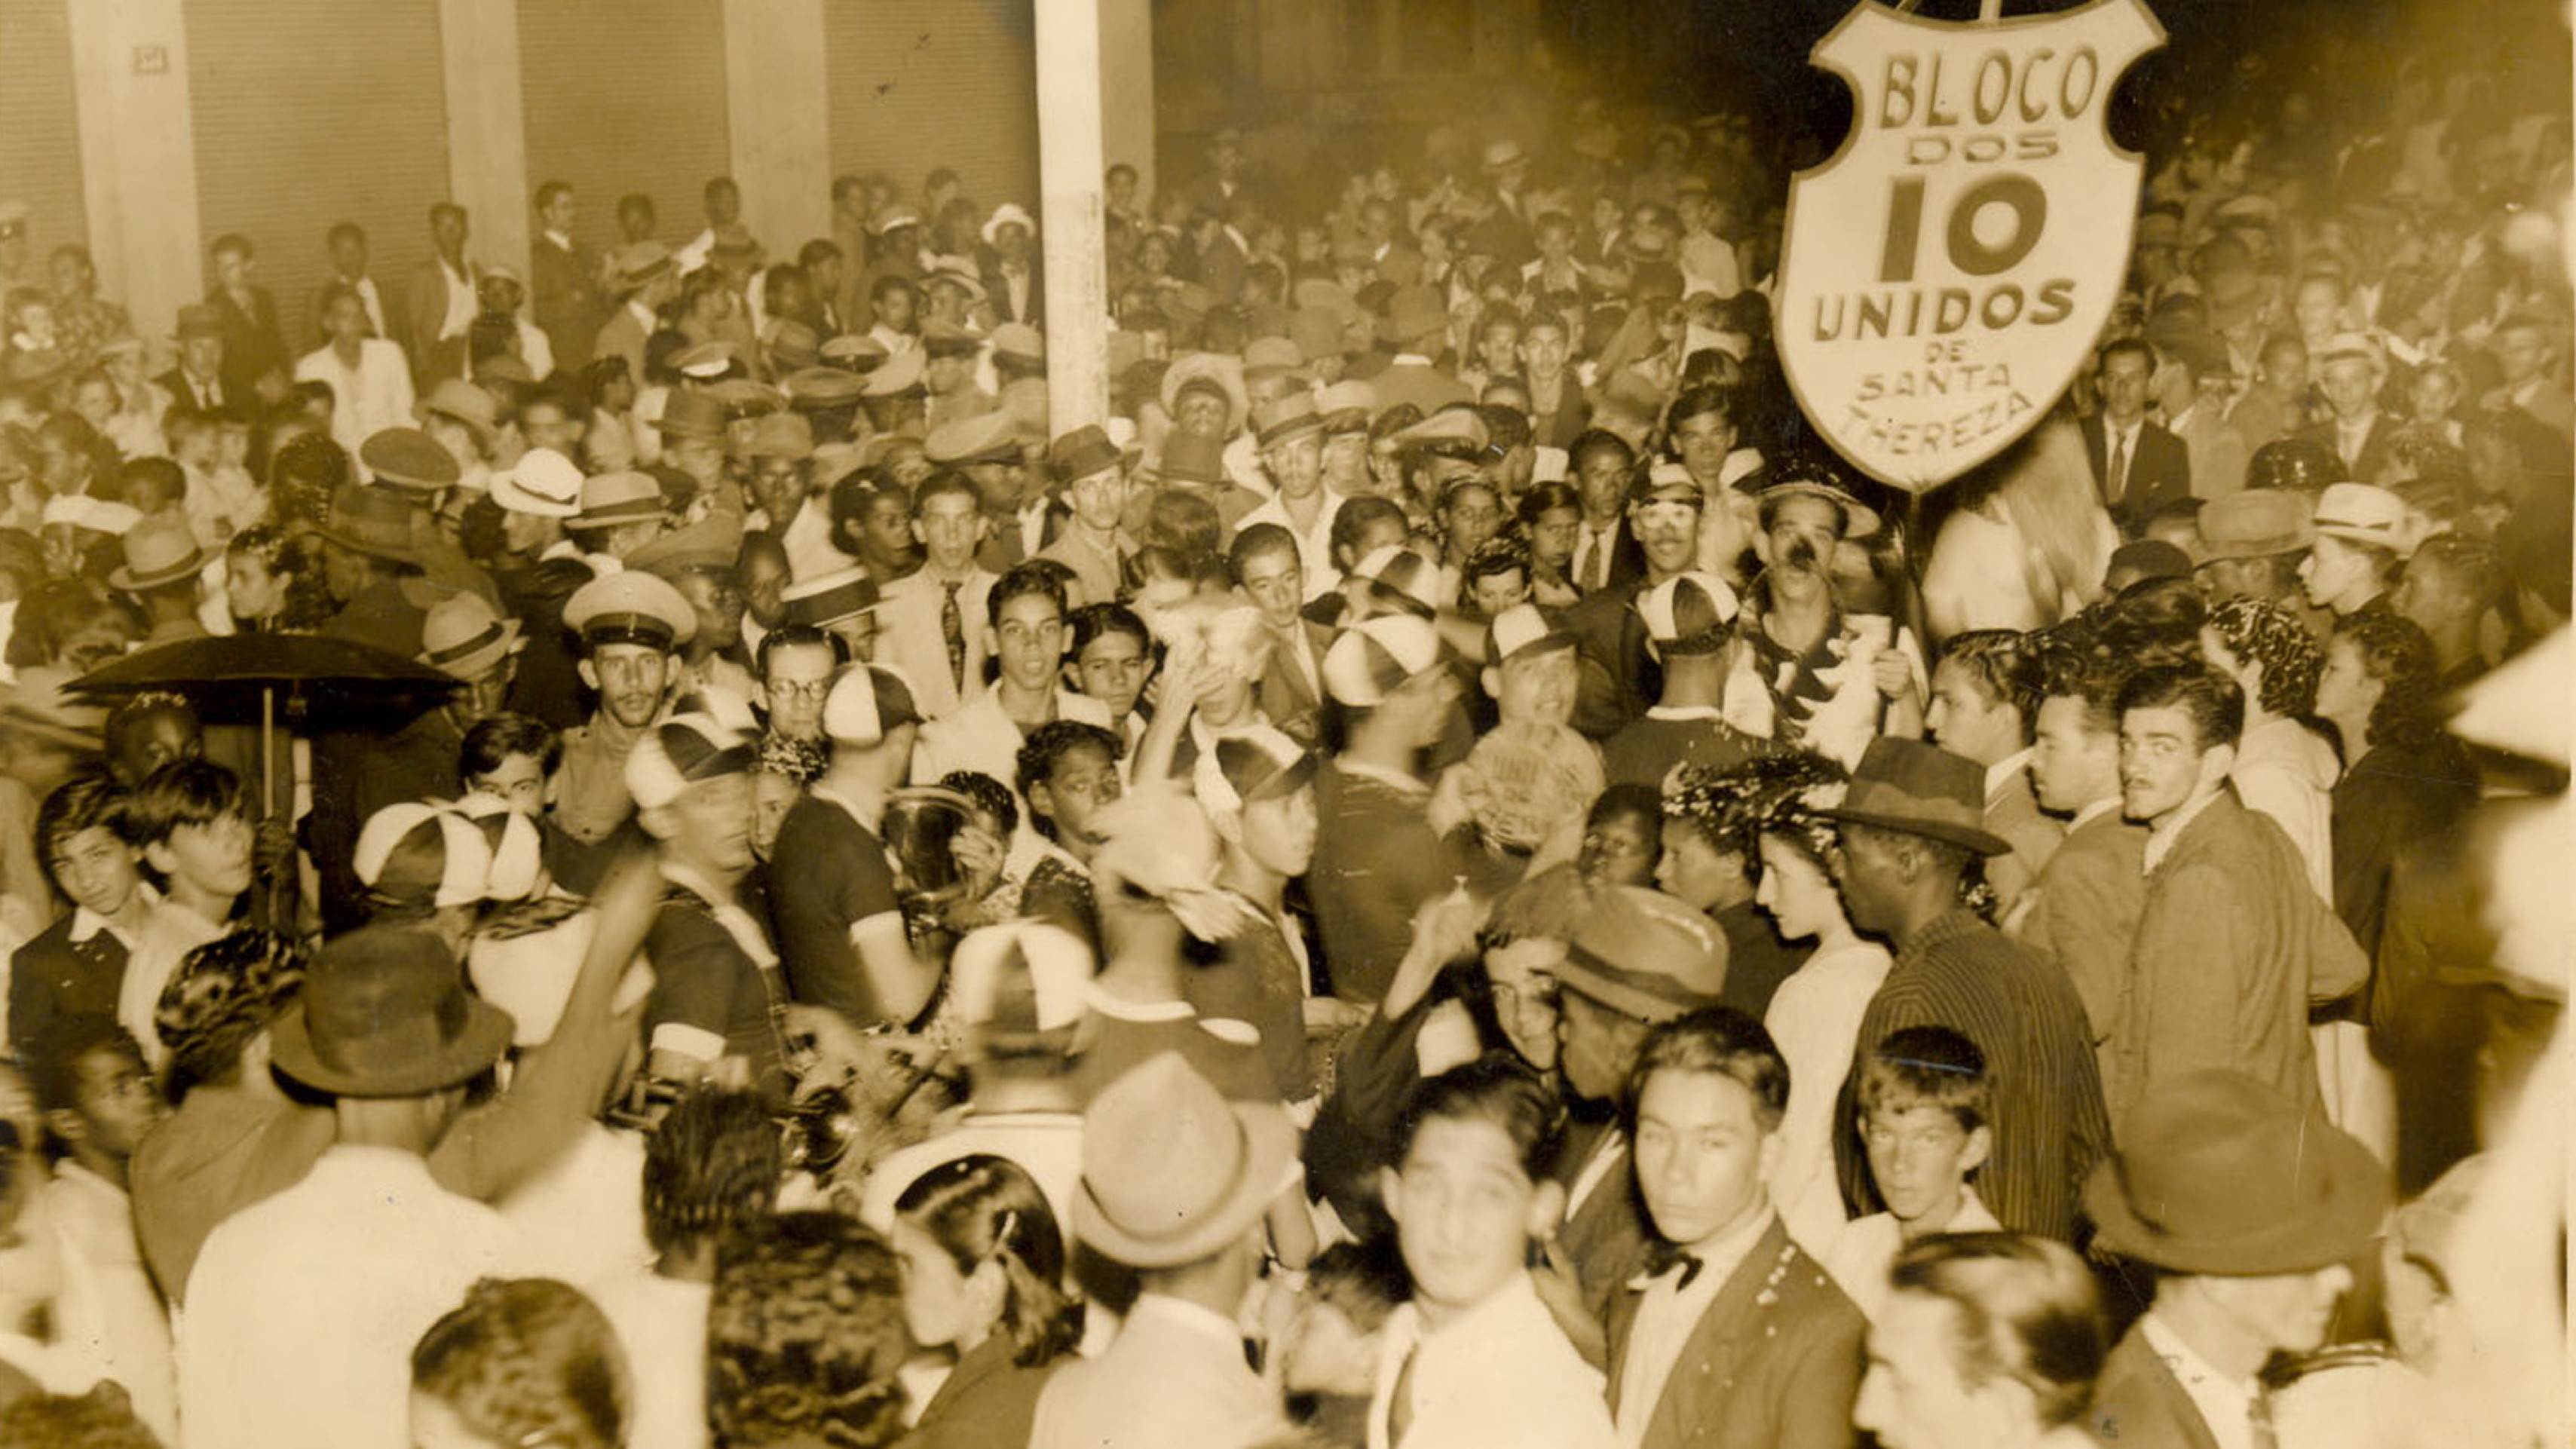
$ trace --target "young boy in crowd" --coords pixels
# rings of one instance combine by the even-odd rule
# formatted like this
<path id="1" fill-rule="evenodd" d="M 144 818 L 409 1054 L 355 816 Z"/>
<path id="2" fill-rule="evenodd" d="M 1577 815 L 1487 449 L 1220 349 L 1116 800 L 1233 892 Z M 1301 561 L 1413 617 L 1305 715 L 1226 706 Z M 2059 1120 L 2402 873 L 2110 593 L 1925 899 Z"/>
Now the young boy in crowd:
<path id="1" fill-rule="evenodd" d="M 128 1168 L 138 1143 L 166 1114 L 135 1039 L 106 1016 L 86 1015 L 67 1019 L 51 1030 L 32 1057 L 33 1083 L 50 1135 L 62 1148 L 42 1214 L 57 1233 L 64 1270 L 63 1292 L 53 1305 L 56 1342 L 76 1346 L 101 1376 L 122 1383 L 142 1419 L 165 1437 L 176 1433 L 177 1407 L 169 1318 L 136 1244 Z"/>
<path id="2" fill-rule="evenodd" d="M 1889 1267 L 1902 1247 L 1931 1234 L 2000 1230 L 2000 1225 L 1979 1199 L 1969 1181 L 1991 1151 L 1991 1094 L 1982 1053 L 1965 1035 L 1945 1027 L 1923 1026 L 1890 1032 L 1860 1066 L 1857 1091 L 1859 1129 L 1871 1174 L 1889 1210 L 1850 1221 L 1833 1243 L 1817 1245 L 1829 1272 L 1864 1313 L 1875 1319 L 1886 1294 Z"/>
<path id="3" fill-rule="evenodd" d="M 117 997 L 115 1017 L 135 1038 L 156 1070 L 166 1055 L 153 1020 L 162 990 L 188 951 L 223 934 L 253 878 L 255 833 L 239 778 L 228 768 L 200 759 L 180 759 L 155 769 L 135 791 L 130 814 L 131 836 L 149 866 L 164 880 L 164 894 L 131 958 Z"/>
<path id="4" fill-rule="evenodd" d="M 32 1060 L 37 1046 L 60 1021 L 85 1015 L 113 1017 L 130 955 L 140 944 L 159 895 L 140 875 L 140 850 L 126 837 L 129 795 L 105 775 L 83 774 L 68 781 L 49 794 L 37 814 L 35 830 L 37 857 L 53 883 L 74 908 L 14 953 L 8 991 L 8 1036 L 19 1061 Z"/>
<path id="5" fill-rule="evenodd" d="M 1372 1449 L 1399 1443 L 1479 1445 L 1486 1449 L 1603 1449 L 1618 1442 L 1605 1404 L 1602 1375 L 1583 1360 L 1551 1315 L 1527 1266 L 1530 1245 L 1554 1226 L 1562 1210 L 1563 1186 L 1543 1175 L 1557 1136 L 1560 1106 L 1535 1075 L 1509 1058 L 1489 1056 L 1434 1077 L 1420 1087 L 1397 1125 L 1392 1166 L 1381 1170 L 1381 1189 L 1414 1290 L 1412 1300 L 1394 1311 L 1383 1330 L 1367 1432 Z"/>
<path id="6" fill-rule="evenodd" d="M 1090 861 L 1103 843 L 1095 825 L 1101 810 L 1123 794 L 1119 768 L 1123 742 L 1109 729 L 1076 720 L 1056 720 L 1036 727 L 1017 753 L 1017 780 L 1022 797 L 1029 801 L 1031 825 L 1044 839 L 1035 858 L 1023 873 L 1019 913 L 1061 926 L 1097 949 L 1100 939 L 1099 917 L 1090 874 Z"/>

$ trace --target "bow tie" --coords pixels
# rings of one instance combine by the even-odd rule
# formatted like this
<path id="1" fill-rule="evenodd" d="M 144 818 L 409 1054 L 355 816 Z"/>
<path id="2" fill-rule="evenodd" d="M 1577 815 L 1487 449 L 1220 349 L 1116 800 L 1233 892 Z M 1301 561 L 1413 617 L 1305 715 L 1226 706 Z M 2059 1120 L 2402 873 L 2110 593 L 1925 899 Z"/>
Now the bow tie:
<path id="1" fill-rule="evenodd" d="M 1679 1269 L 1678 1276 L 1672 1281 L 1675 1293 L 1687 1290 L 1706 1264 L 1700 1257 L 1666 1243 L 1657 1243 L 1650 1248 L 1644 1271 L 1633 1285 L 1642 1289 Z"/>

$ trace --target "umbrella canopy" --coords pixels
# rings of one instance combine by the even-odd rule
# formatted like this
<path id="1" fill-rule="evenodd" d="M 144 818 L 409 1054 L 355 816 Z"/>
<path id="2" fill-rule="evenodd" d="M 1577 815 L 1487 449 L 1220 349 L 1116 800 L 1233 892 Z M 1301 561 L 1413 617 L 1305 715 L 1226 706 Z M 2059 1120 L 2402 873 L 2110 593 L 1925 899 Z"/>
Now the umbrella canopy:
<path id="1" fill-rule="evenodd" d="M 442 671 L 392 653 L 346 640 L 316 635 L 257 633 L 184 640 L 131 654 L 73 680 L 67 688 L 86 694 L 125 694 L 151 689 L 233 688 L 247 691 L 327 684 L 337 693 L 418 695 L 453 691 L 459 682 Z"/>

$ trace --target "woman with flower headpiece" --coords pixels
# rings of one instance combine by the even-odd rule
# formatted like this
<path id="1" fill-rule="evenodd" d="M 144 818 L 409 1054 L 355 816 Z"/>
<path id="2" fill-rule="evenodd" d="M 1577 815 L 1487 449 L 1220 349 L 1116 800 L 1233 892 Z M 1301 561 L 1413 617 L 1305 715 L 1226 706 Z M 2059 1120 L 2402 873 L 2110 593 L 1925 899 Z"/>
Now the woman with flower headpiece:
<path id="1" fill-rule="evenodd" d="M 1749 767 L 1683 766 L 1675 771 L 1663 794 L 1663 852 L 1653 880 L 1656 888 L 1707 915 L 1725 936 L 1728 950 L 1721 1001 L 1758 1020 L 1767 1015 L 1774 993 L 1807 959 L 1808 949 L 1787 943 L 1756 905 L 1755 846 L 1766 793 Z"/>
<path id="2" fill-rule="evenodd" d="M 1837 1182 L 1832 1136 L 1836 1095 L 1851 1066 L 1860 1021 L 1892 961 L 1884 945 L 1861 936 L 1850 921 L 1830 872 L 1836 829 L 1813 812 L 1840 804 L 1846 777 L 1839 764 L 1804 751 L 1758 759 L 1739 770 L 1759 867 L 1755 902 L 1785 941 L 1813 941 L 1812 955 L 1775 989 L 1763 1021 L 1790 1068 L 1790 1097 L 1780 1133 L 1782 1150 L 1770 1185 L 1774 1204 L 1799 1241 L 1827 1246 L 1847 1215 Z"/>
<path id="3" fill-rule="evenodd" d="M 2240 597 L 2216 607 L 2201 631 L 2201 647 L 2210 664 L 2236 681 L 2244 693 L 2244 728 L 2229 778 L 2244 806 L 2275 820 L 2298 848 L 2311 884 L 2322 898 L 2332 901 L 2331 792 L 2340 770 L 2332 745 L 2304 721 L 2314 712 L 2326 655 L 2313 635 L 2288 609 L 2263 601 Z"/>

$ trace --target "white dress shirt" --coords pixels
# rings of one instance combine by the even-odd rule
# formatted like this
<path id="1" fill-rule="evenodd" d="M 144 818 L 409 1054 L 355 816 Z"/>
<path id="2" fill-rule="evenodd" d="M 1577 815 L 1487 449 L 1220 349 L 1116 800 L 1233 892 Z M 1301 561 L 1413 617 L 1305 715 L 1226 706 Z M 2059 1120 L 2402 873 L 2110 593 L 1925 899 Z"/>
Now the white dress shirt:
<path id="1" fill-rule="evenodd" d="M 157 902 L 140 933 L 141 940 L 132 946 L 118 996 L 117 1019 L 143 1049 L 148 1063 L 157 1074 L 166 1064 L 169 1055 L 159 1037 L 155 1020 L 159 998 L 189 951 L 226 933 L 223 926 L 210 922 L 189 907 L 171 899 Z"/>
<path id="2" fill-rule="evenodd" d="M 1580 525 L 1570 573 L 1571 581 L 1577 588 L 1590 592 L 1606 588 L 1615 563 L 1621 520 L 1615 518 L 1608 524 L 1596 527 L 1587 521 Z"/>
<path id="3" fill-rule="evenodd" d="M 470 329 L 472 320 L 479 310 L 477 290 L 470 265 L 463 268 L 451 267 L 443 257 L 436 260 L 444 285 L 446 304 L 437 337 L 419 344 L 427 347 L 429 341 L 441 341 L 464 336 Z"/>
<path id="4" fill-rule="evenodd" d="M 2148 1347 L 2156 1352 L 2200 1413 L 2203 1424 L 2221 1449 L 2256 1449 L 2252 1415 L 2260 1387 L 2251 1381 L 2232 1379 L 2206 1363 L 2186 1342 L 2150 1310 L 2138 1323 Z"/>
<path id="5" fill-rule="evenodd" d="M 474 1281 L 521 1268 L 510 1228 L 500 1214 L 438 1186 L 420 1157 L 392 1148 L 339 1144 L 325 1151 L 298 1185 L 238 1212 L 210 1234 L 190 1276 L 178 1344 L 184 1449 L 407 1449 L 411 1351 L 432 1323 L 459 1304 Z"/>
<path id="6" fill-rule="evenodd" d="M 343 361 L 334 347 L 328 344 L 300 358 L 294 367 L 297 382 L 318 381 L 328 385 L 333 393 L 331 437 L 351 454 L 353 463 L 366 439 L 381 429 L 414 427 L 414 392 L 409 365 L 399 345 L 378 337 L 361 339 L 359 361 L 353 368 Z M 357 465 L 362 480 L 369 476 L 362 462 Z"/>
<path id="7" fill-rule="evenodd" d="M 1901 1227 L 1892 1213 L 1884 1211 L 1849 1221 L 1834 1240 L 1816 1255 L 1839 1286 L 1868 1319 L 1876 1320 L 1889 1290 L 1888 1272 L 1904 1243 Z M 1964 1189 L 1960 1206 L 1937 1233 L 2002 1231 L 2001 1225 L 1970 1186 Z"/>
<path id="8" fill-rule="evenodd" d="M 1876 942 L 1854 937 L 1839 946 L 1819 949 L 1776 989 L 1763 1019 L 1790 1070 L 1790 1099 L 1779 1132 L 1783 1144 L 1772 1180 L 1772 1200 L 1795 1242 L 1818 1258 L 1847 1219 L 1836 1174 L 1834 1143 L 1836 1098 L 1852 1064 L 1860 1022 L 1891 967 L 1890 953 Z"/>
<path id="9" fill-rule="evenodd" d="M 45 1188 L 46 1210 L 42 1216 L 55 1229 L 62 1254 L 63 1288 L 53 1307 L 56 1344 L 93 1365 L 99 1376 L 123 1384 L 139 1418 L 165 1442 L 175 1442 L 178 1421 L 174 1359 L 169 1317 L 144 1263 L 134 1229 L 132 1201 L 124 1188 L 66 1159 Z"/>
<path id="10" fill-rule="evenodd" d="M 705 1449 L 711 1437 L 705 1411 L 706 1339 L 712 1284 L 687 1282 L 644 1271 L 592 1282 L 586 1290 L 611 1323 L 626 1354 L 633 1388 L 633 1422 L 626 1449 Z"/>
<path id="11" fill-rule="evenodd" d="M 1382 1330 L 1376 1382 L 1368 1417 L 1368 1449 L 1395 1449 L 1390 1426 L 1395 1393 L 1402 1379 L 1410 1410 L 1404 1442 L 1416 1449 L 1608 1449 L 1619 1442 L 1608 1413 L 1602 1374 L 1583 1360 L 1550 1315 L 1528 1274 L 1522 1272 L 1487 1299 L 1434 1330 L 1426 1326 L 1415 1303 L 1397 1306 Z"/>

